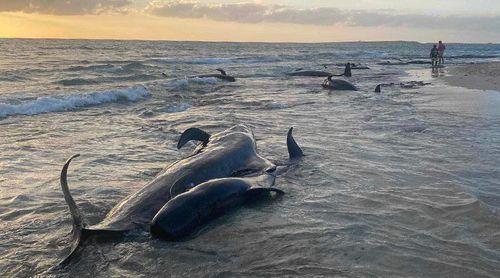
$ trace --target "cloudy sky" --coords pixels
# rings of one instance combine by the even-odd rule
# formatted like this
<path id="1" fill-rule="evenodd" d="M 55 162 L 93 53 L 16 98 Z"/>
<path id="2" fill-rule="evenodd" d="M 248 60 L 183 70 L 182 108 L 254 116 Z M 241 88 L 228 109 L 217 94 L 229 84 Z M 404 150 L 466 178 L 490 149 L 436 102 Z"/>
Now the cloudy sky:
<path id="1" fill-rule="evenodd" d="M 100 38 L 125 39 L 203 40 L 220 41 L 291 41 L 304 42 L 374 40 L 407 40 L 427 42 L 441 39 L 450 42 L 500 42 L 500 0 L 357 0 L 352 1 L 338 0 L 225 0 L 221 1 L 205 0 L 47 0 L 0 0 L 0 37 Z"/>

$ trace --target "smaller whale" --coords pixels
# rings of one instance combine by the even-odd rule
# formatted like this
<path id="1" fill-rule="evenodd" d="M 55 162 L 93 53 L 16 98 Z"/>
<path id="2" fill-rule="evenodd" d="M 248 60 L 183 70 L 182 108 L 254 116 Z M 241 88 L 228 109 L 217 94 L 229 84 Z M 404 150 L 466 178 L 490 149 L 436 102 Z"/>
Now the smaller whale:
<path id="1" fill-rule="evenodd" d="M 190 235 L 201 226 L 232 209 L 248 203 L 256 201 L 263 198 L 271 197 L 274 192 L 278 197 L 285 193 L 279 189 L 269 188 L 274 184 L 275 176 L 271 173 L 266 173 L 260 176 L 245 178 L 224 178 L 212 180 L 201 184 L 184 193 L 181 194 L 170 200 L 156 215 L 151 223 L 150 230 L 153 235 L 163 239 L 173 241 L 181 239 Z M 274 172 L 275 167 L 268 172 Z"/>
<path id="2" fill-rule="evenodd" d="M 357 91 L 358 89 L 354 85 L 347 81 L 340 79 L 332 79 L 332 76 L 330 76 L 322 83 L 323 88 L 333 90 L 344 90 Z"/>
<path id="3" fill-rule="evenodd" d="M 235 77 L 228 75 L 227 74 L 223 69 L 217 68 L 219 69 L 215 69 L 221 73 L 219 74 L 212 74 L 198 75 L 193 77 L 200 78 L 216 78 L 229 82 L 234 82 L 236 81 Z"/>
<path id="4" fill-rule="evenodd" d="M 286 75 L 293 76 L 298 76 L 317 77 L 326 77 L 332 75 L 331 73 L 323 71 L 307 70 L 298 69 L 298 70 L 292 72 L 286 73 Z"/>
<path id="5" fill-rule="evenodd" d="M 324 71 L 308 70 L 303 70 L 302 68 L 296 69 L 296 70 L 292 72 L 286 73 L 286 75 L 291 76 L 299 76 L 314 77 L 318 77 L 339 76 L 343 76 L 350 77 L 352 76 L 351 69 L 351 64 L 347 63 L 345 66 L 344 72 L 341 74 L 333 74 L 329 72 Z M 326 68 L 327 68 L 327 65 L 322 65 Z"/>
<path id="6" fill-rule="evenodd" d="M 379 93 L 381 92 L 381 87 L 386 87 L 399 86 L 400 88 L 407 89 L 411 89 L 420 87 L 428 85 L 431 85 L 431 83 L 429 83 L 422 81 L 410 81 L 406 82 L 402 82 L 398 84 L 394 83 L 386 83 L 378 84 L 375 89 L 374 92 Z"/>

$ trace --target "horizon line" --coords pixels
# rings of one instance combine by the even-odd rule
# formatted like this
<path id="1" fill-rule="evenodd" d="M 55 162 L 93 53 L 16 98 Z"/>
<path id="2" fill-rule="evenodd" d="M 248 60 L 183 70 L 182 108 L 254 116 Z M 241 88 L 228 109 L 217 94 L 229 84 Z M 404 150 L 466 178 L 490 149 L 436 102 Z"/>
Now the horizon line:
<path id="1" fill-rule="evenodd" d="M 43 37 L 0 37 L 0 40 L 69 40 L 84 40 L 107 41 L 140 41 L 163 42 L 184 42 L 207 43 L 240 43 L 283 44 L 316 44 L 339 43 L 385 43 L 392 42 L 392 43 L 399 42 L 412 43 L 425 44 L 429 44 L 436 43 L 438 42 L 426 41 L 428 42 L 417 41 L 395 40 L 368 40 L 346 41 L 322 41 L 314 42 L 292 41 L 244 41 L 208 40 L 180 40 L 158 39 L 125 39 L 115 38 L 117 39 L 109 38 L 65 38 Z M 452 41 L 444 43 L 451 44 L 500 44 L 500 42 L 479 42 L 475 43 L 471 42 L 457 42 Z"/>

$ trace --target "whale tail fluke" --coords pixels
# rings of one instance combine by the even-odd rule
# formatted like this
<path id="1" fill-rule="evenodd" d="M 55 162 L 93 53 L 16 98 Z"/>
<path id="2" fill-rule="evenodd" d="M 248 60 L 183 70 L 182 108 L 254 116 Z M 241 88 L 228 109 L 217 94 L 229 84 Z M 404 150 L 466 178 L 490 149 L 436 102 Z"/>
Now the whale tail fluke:
<path id="1" fill-rule="evenodd" d="M 72 243 L 70 252 L 68 256 L 59 263 L 59 266 L 63 266 L 67 264 L 74 255 L 81 244 L 81 242 L 85 239 L 88 232 L 86 228 L 87 224 L 83 216 L 77 206 L 73 198 L 70 193 L 67 181 L 67 172 L 70 162 L 75 158 L 79 156 L 77 153 L 67 160 L 61 171 L 60 180 L 61 187 L 64 195 L 65 200 L 68 206 L 73 220 L 72 239 Z"/>
<path id="2" fill-rule="evenodd" d="M 114 235 L 123 232 L 119 229 L 101 229 L 92 227 L 88 227 L 88 225 L 76 204 L 69 190 L 67 179 L 67 172 L 69 165 L 73 159 L 79 156 L 77 153 L 67 160 L 65 164 L 62 169 L 60 177 L 60 182 L 64 197 L 67 204 L 69 208 L 73 221 L 72 238 L 71 248 L 69 254 L 58 264 L 50 270 L 56 270 L 68 264 L 72 258 L 76 256 L 81 247 L 83 242 L 90 236 L 96 234 L 103 234 Z"/>
<path id="3" fill-rule="evenodd" d="M 293 137 L 292 133 L 293 131 L 293 127 L 291 127 L 288 132 L 287 137 L 287 147 L 290 159 L 295 159 L 304 156 L 303 152 L 299 145 L 298 145 Z"/>

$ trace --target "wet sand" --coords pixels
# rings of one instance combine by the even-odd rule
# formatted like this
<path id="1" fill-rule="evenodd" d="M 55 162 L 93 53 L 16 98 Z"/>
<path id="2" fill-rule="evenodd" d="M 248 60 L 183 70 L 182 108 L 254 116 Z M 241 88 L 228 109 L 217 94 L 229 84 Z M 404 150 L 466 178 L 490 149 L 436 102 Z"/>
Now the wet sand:
<path id="1" fill-rule="evenodd" d="M 472 89 L 487 90 L 491 90 L 500 91 L 500 62 L 491 62 L 489 63 L 473 64 L 457 66 L 457 67 L 450 68 L 448 72 L 451 75 L 445 77 L 446 82 L 451 85 L 461 87 Z"/>

